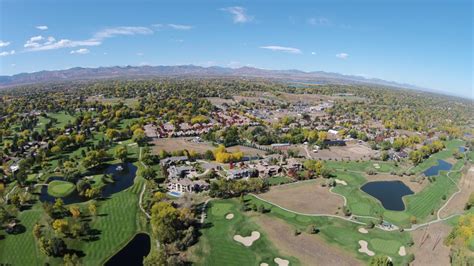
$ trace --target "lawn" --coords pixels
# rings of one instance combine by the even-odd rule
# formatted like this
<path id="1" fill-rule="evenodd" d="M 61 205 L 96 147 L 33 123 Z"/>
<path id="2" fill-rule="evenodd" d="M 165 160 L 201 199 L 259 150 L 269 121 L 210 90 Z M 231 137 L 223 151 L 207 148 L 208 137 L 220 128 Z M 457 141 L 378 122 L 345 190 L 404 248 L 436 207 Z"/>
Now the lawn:
<path id="1" fill-rule="evenodd" d="M 208 203 L 207 214 L 205 226 L 201 231 L 202 235 L 198 244 L 192 248 L 192 257 L 196 265 L 258 265 L 264 262 L 272 264 L 274 258 L 279 257 L 285 259 L 290 260 L 290 265 L 297 265 L 299 264 L 296 258 L 289 258 L 281 255 L 266 237 L 264 231 L 248 219 L 245 214 L 241 212 L 239 204 L 235 199 L 232 200 L 215 200 Z M 244 236 L 250 235 L 252 231 L 257 231 L 261 233 L 260 238 L 253 243 L 251 247 L 246 247 L 232 239 L 237 234 Z M 226 214 L 233 213 L 235 218 L 229 220 L 225 219 Z"/>
<path id="2" fill-rule="evenodd" d="M 57 123 L 54 125 L 59 128 L 63 128 L 67 123 L 71 122 L 71 124 L 74 120 L 74 117 L 70 115 L 65 112 L 59 112 L 55 113 L 48 113 L 48 117 L 50 117 L 56 119 L 57 119 Z"/>
<path id="3" fill-rule="evenodd" d="M 320 230 L 319 236 L 329 243 L 337 246 L 352 253 L 356 257 L 365 261 L 369 261 L 370 257 L 364 254 L 358 252 L 359 247 L 358 240 L 364 240 L 368 242 L 369 249 L 373 250 L 378 255 L 385 255 L 389 256 L 393 259 L 394 265 L 400 265 L 407 261 L 408 256 L 402 257 L 398 255 L 398 248 L 403 245 L 407 247 L 411 241 L 409 233 L 396 231 L 390 232 L 384 231 L 377 229 L 371 229 L 368 234 L 362 234 L 357 231 L 360 225 L 346 221 L 337 218 L 308 216 L 292 213 L 273 205 L 269 204 L 249 195 L 246 200 L 257 205 L 262 205 L 271 211 L 263 215 L 266 215 L 283 220 L 289 224 L 302 231 L 307 229 L 311 225 L 316 225 Z"/>
<path id="4" fill-rule="evenodd" d="M 39 205 L 30 210 L 22 212 L 18 215 L 18 219 L 20 220 L 22 225 L 26 228 L 26 232 L 16 235 L 9 235 L 4 239 L 0 241 L 0 265 L 41 265 L 42 257 L 43 256 L 37 247 L 32 231 L 34 224 L 42 218 L 43 210 Z"/>
<path id="5" fill-rule="evenodd" d="M 285 184 L 291 182 L 291 178 L 284 176 L 276 176 L 274 177 L 270 177 L 266 179 L 268 182 L 268 183 L 270 186 L 275 185 Z"/>
<path id="6" fill-rule="evenodd" d="M 48 194 L 49 194 L 54 197 L 60 198 L 65 197 L 72 193 L 75 189 L 75 185 L 72 183 L 67 181 L 57 180 L 53 180 L 55 181 L 51 181 L 48 185 Z"/>
<path id="7" fill-rule="evenodd" d="M 332 169 L 341 170 L 347 169 L 348 170 L 361 172 L 365 172 L 368 170 L 373 170 L 377 172 L 381 172 L 385 173 L 393 171 L 397 171 L 401 169 L 397 166 L 396 166 L 394 162 L 390 162 L 376 161 L 371 160 L 369 161 L 358 161 L 360 162 L 354 161 L 324 161 L 325 165 Z M 375 168 L 374 164 L 378 164 L 379 168 Z"/>

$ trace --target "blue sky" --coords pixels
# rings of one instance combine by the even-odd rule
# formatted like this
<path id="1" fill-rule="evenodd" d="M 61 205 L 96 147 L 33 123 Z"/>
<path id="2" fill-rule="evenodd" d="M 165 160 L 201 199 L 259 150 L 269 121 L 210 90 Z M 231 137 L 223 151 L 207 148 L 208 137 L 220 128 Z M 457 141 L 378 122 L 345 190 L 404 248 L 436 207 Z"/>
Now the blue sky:
<path id="1" fill-rule="evenodd" d="M 250 66 L 271 69 L 298 69 L 308 71 L 326 71 L 358 75 L 408 83 L 473 98 L 472 1 L 407 1 L 235 1 L 42 1 L 0 0 L 0 75 L 10 75 L 23 72 L 62 69 L 79 66 L 90 67 L 120 65 L 165 65 L 192 64 L 206 66 L 216 65 L 233 67 Z"/>

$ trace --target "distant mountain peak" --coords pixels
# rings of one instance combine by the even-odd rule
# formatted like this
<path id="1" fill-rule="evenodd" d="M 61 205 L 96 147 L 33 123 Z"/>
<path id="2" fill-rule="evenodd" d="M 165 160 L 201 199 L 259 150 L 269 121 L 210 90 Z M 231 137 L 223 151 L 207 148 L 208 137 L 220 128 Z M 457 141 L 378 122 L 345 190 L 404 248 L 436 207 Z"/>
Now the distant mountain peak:
<path id="1" fill-rule="evenodd" d="M 10 76 L 0 76 L 0 87 L 5 87 L 28 84 L 63 81 L 72 80 L 87 80 L 111 78 L 164 77 L 174 77 L 178 76 L 187 77 L 214 77 L 218 76 L 227 77 L 237 77 L 260 78 L 289 82 L 302 82 L 318 84 L 369 84 L 422 90 L 426 90 L 412 85 L 399 83 L 372 78 L 320 71 L 307 72 L 295 69 L 283 70 L 270 70 L 247 66 L 237 68 L 233 68 L 218 66 L 212 66 L 206 67 L 193 65 L 155 66 L 128 66 L 117 66 L 92 68 L 76 67 L 64 70 L 41 71 L 32 73 L 22 73 Z"/>

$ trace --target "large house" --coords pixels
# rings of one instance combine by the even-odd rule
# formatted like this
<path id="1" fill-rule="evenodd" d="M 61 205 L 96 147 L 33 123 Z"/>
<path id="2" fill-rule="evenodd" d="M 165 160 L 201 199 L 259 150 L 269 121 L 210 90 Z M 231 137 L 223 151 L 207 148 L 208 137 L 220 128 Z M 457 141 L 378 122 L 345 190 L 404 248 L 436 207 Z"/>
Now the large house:
<path id="1" fill-rule="evenodd" d="M 227 180 L 242 179 L 242 178 L 247 179 L 252 176 L 255 175 L 255 170 L 246 168 L 247 169 L 233 169 L 228 171 L 228 175 L 226 178 Z"/>
<path id="2" fill-rule="evenodd" d="M 161 166 L 167 166 L 176 165 L 176 164 L 185 162 L 189 159 L 188 158 L 187 156 L 175 156 L 173 157 L 169 157 L 161 160 L 160 162 Z"/>
<path id="3" fill-rule="evenodd" d="M 176 166 L 172 165 L 167 169 L 168 173 L 168 178 L 172 179 L 175 178 L 183 178 L 185 177 L 193 171 L 195 169 L 191 166 Z"/>
<path id="4" fill-rule="evenodd" d="M 168 191 L 173 192 L 185 193 L 188 192 L 198 192 L 203 191 L 209 189 L 209 184 L 204 181 L 200 180 L 193 181 L 188 178 L 182 178 L 180 179 L 171 179 L 167 184 Z"/>

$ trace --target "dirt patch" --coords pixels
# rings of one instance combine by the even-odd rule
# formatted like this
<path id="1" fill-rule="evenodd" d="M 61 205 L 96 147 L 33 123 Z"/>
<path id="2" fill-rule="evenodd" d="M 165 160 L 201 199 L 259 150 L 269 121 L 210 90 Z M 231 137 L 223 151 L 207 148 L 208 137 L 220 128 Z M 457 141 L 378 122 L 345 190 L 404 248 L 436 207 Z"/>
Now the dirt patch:
<path id="1" fill-rule="evenodd" d="M 364 240 L 359 240 L 358 242 L 360 246 L 361 247 L 357 250 L 361 253 L 364 253 L 368 255 L 369 256 L 374 256 L 375 254 L 374 252 L 368 249 L 368 242 Z"/>
<path id="2" fill-rule="evenodd" d="M 239 145 L 235 146 L 229 147 L 228 146 L 227 151 L 231 152 L 235 152 L 240 151 L 244 153 L 244 155 L 249 156 L 259 156 L 259 155 L 263 156 L 267 153 L 266 152 L 258 149 Z"/>
<path id="3" fill-rule="evenodd" d="M 232 238 L 236 241 L 242 244 L 247 247 L 250 247 L 253 243 L 254 242 L 260 238 L 260 233 L 256 231 L 253 231 L 250 236 L 244 237 L 240 235 L 236 235 Z"/>
<path id="4" fill-rule="evenodd" d="M 289 261 L 284 259 L 279 258 L 275 258 L 274 261 L 278 266 L 287 266 L 289 265 Z"/>
<path id="5" fill-rule="evenodd" d="M 427 227 L 420 229 L 411 232 L 414 243 L 413 247 L 410 248 L 415 256 L 415 260 L 412 264 L 417 266 L 422 265 L 450 265 L 450 261 L 449 256 L 450 252 L 450 248 L 444 245 L 443 241 L 451 230 L 449 226 L 443 223 L 436 223 Z"/>
<path id="6" fill-rule="evenodd" d="M 203 153 L 208 150 L 212 150 L 216 148 L 210 143 L 206 142 L 197 142 L 191 141 L 195 138 L 190 138 L 167 138 L 155 139 L 153 142 L 153 150 L 156 155 L 160 150 L 165 150 L 169 152 L 180 150 L 192 150 L 199 153 Z"/>
<path id="7" fill-rule="evenodd" d="M 225 217 L 227 220 L 230 220 L 234 218 L 234 214 L 232 213 L 227 214 Z"/>
<path id="8" fill-rule="evenodd" d="M 395 180 L 401 181 L 407 186 L 415 193 L 417 193 L 423 190 L 427 183 L 427 181 L 423 181 L 422 183 L 414 182 L 410 181 L 410 177 L 406 176 L 401 177 L 397 175 L 393 175 L 389 174 L 379 173 L 380 174 L 372 175 L 365 175 L 365 178 L 369 181 L 367 182 L 378 181 L 397 181 Z"/>
<path id="9" fill-rule="evenodd" d="M 364 228 L 359 228 L 358 231 L 359 232 L 363 234 L 367 234 L 368 232 L 368 230 Z"/>
<path id="10" fill-rule="evenodd" d="M 469 198 L 470 194 L 474 192 L 474 167 L 470 167 L 466 172 L 463 172 L 459 185 L 461 189 L 461 192 L 455 195 L 441 212 L 440 214 L 441 218 L 446 217 L 453 214 L 463 212 L 465 205 Z"/>
<path id="11" fill-rule="evenodd" d="M 310 151 L 311 156 L 315 159 L 330 160 L 328 159 L 336 160 L 334 159 L 340 160 L 344 159 L 345 160 L 369 160 L 371 156 L 375 156 L 376 152 L 369 147 L 363 144 L 349 144 L 346 146 L 334 146 L 327 149 L 320 150 L 316 152 Z"/>
<path id="12" fill-rule="evenodd" d="M 292 256 L 298 258 L 302 265 L 312 265 L 316 262 L 320 265 L 364 265 L 355 258 L 350 253 L 331 245 L 326 242 L 318 235 L 311 235 L 304 232 L 297 236 L 294 235 L 294 228 L 283 221 L 278 219 L 262 215 L 257 215 L 252 218 L 261 228 L 263 228 L 268 238 L 277 248 L 284 255 Z"/>
<path id="13" fill-rule="evenodd" d="M 309 182 L 286 185 L 272 187 L 269 192 L 259 195 L 262 198 L 285 208 L 302 213 L 315 214 L 328 213 L 333 214 L 337 212 L 339 208 L 343 206 L 344 202 L 343 198 L 338 195 L 330 193 L 329 189 L 320 185 L 318 180 L 313 182 Z"/>

